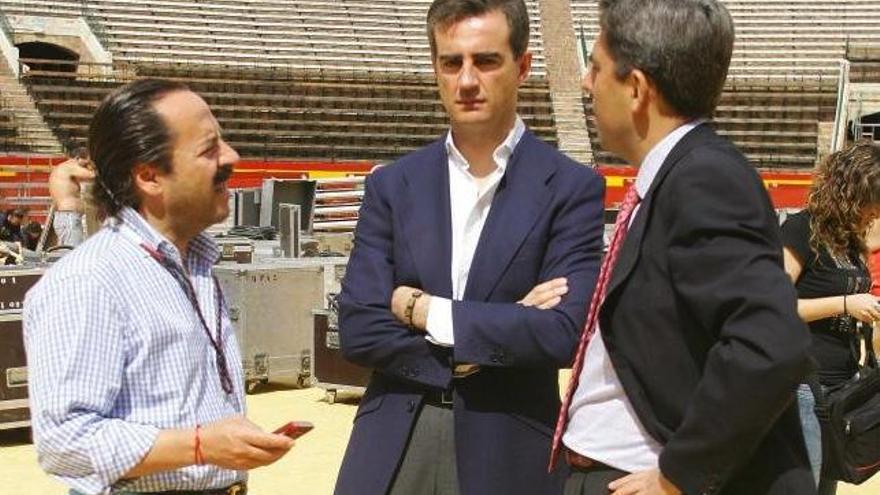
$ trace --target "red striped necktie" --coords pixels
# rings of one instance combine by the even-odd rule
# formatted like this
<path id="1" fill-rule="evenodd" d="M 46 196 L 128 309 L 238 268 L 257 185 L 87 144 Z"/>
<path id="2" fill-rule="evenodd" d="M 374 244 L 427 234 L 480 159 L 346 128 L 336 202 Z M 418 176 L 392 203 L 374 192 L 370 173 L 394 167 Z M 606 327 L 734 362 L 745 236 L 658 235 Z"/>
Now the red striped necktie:
<path id="1" fill-rule="evenodd" d="M 568 420 L 568 412 L 574 393 L 578 386 L 579 376 L 583 367 L 585 353 L 588 345 L 596 329 L 599 309 L 604 299 L 613 268 L 627 232 L 630 218 L 640 199 L 634 184 L 629 188 L 621 205 L 615 224 L 614 232 L 608 250 L 601 266 L 599 276 L 590 303 L 586 323 L 579 342 L 568 387 L 560 410 L 553 439 L 549 467 L 549 471 L 553 469 L 559 454 L 562 439 Z"/>

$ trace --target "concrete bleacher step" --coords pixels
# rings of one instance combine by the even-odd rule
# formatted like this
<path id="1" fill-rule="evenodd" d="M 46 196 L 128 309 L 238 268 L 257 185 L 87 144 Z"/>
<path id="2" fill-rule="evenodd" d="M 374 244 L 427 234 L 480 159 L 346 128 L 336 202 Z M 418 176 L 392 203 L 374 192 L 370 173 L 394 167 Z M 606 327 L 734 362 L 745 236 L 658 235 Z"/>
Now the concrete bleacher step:
<path id="1" fill-rule="evenodd" d="M 554 111 L 554 121 L 556 126 L 559 143 L 559 149 L 578 162 L 589 164 L 593 161 L 592 147 L 587 128 L 581 92 L 577 91 L 564 93 L 558 92 L 554 95 L 553 105 Z"/>
<path id="2" fill-rule="evenodd" d="M 424 34 L 425 15 L 430 2 L 411 0 L 407 2 L 377 2 L 362 0 L 307 1 L 299 0 L 267 4 L 261 2 L 171 1 L 153 1 L 149 5 L 133 0 L 92 0 L 86 3 L 75 0 L 0 0 L 0 7 L 11 14 L 62 16 L 80 16 L 88 8 L 89 20 L 102 26 L 116 60 L 137 62 L 146 61 L 189 61 L 197 63 L 214 58 L 215 63 L 285 67 L 293 63 L 302 68 L 337 68 L 393 72 L 409 66 L 409 73 L 431 73 L 429 50 Z M 533 72 L 543 76 L 543 41 L 538 21 L 538 0 L 526 0 L 532 20 L 531 48 L 534 56 Z M 376 41 L 377 34 L 384 41 Z M 394 60 L 404 61 L 395 65 Z"/>
<path id="3" fill-rule="evenodd" d="M 21 84 L 7 64 L 5 58 L 0 58 L 0 94 L 2 98 L 0 105 L 8 108 L 13 114 L 13 123 L 16 133 L 15 137 L 8 142 L 0 144 L 9 151 L 24 151 L 51 154 L 62 154 L 63 148 L 46 123 L 26 89 Z"/>
<path id="4" fill-rule="evenodd" d="M 736 40 L 730 74 L 739 77 L 763 76 L 784 77 L 796 74 L 806 77 L 834 77 L 837 72 L 837 61 L 845 56 L 847 44 L 861 42 L 880 47 L 880 5 L 875 1 L 853 0 L 723 0 L 736 24 Z M 598 34 L 598 0 L 571 0 L 572 16 L 575 24 L 585 35 L 590 44 Z"/>
<path id="5" fill-rule="evenodd" d="M 141 76 L 171 77 L 186 82 L 207 100 L 224 129 L 224 135 L 243 157 L 257 158 L 389 160 L 435 140 L 447 129 L 448 121 L 437 96 L 436 84 L 431 77 L 375 76 L 354 76 L 355 72 L 339 78 L 334 74 L 287 70 L 281 75 L 275 71 L 214 70 L 203 65 L 165 67 L 141 64 L 137 67 Z M 64 74 L 33 70 L 28 79 L 29 89 L 37 98 L 37 104 L 56 130 L 74 147 L 84 142 L 91 113 L 106 93 L 127 80 L 121 79 L 116 81 L 103 75 L 81 76 L 74 85 Z M 539 78 L 533 78 L 524 85 L 519 112 L 533 130 L 548 142 L 557 142 L 548 85 Z"/>
<path id="6" fill-rule="evenodd" d="M 142 76 L 158 64 L 178 67 L 173 77 L 188 81 L 207 98 L 232 139 L 250 156 L 311 157 L 392 158 L 441 133 L 445 127 L 444 111 L 437 105 L 436 87 L 413 87 L 392 78 L 408 75 L 430 79 L 432 73 L 424 31 L 424 15 L 431 0 L 155 0 L 148 5 L 138 0 L 0 0 L 3 12 L 29 15 L 82 16 L 85 7 L 106 32 L 106 42 L 120 66 L 130 62 Z M 847 42 L 880 46 L 880 11 L 876 2 L 851 0 L 724 0 L 737 24 L 737 41 L 728 85 L 716 118 L 721 132 L 741 142 L 756 163 L 773 162 L 773 156 L 805 164 L 814 160 L 817 122 L 829 120 L 829 106 L 832 118 L 838 72 L 837 61 L 845 52 Z M 547 139 L 573 155 L 590 149 L 595 140 L 588 106 L 575 89 L 555 86 L 537 88 L 522 108 L 527 121 Z M 94 80 L 77 89 L 51 84 L 30 87 L 41 98 L 40 109 L 62 138 L 82 143 L 88 116 L 110 87 Z M 544 38 L 560 22 L 582 24 L 589 41 L 598 33 L 597 0 L 570 0 L 570 19 L 541 19 L 551 2 L 529 1 L 537 75 L 549 80 L 554 47 L 563 37 Z M 295 84 L 289 74 L 334 73 L 315 88 L 298 88 L 295 94 L 282 86 Z M 266 70 L 284 74 L 270 82 L 253 75 L 253 86 L 233 82 L 248 72 Z M 853 70 L 853 81 L 880 81 L 880 67 Z M 18 118 L 18 127 L 40 135 L 38 119 Z M 365 74 L 377 74 L 378 81 L 348 83 Z M 27 92 L 18 92 L 11 98 L 29 100 Z M 10 124 L 3 122 L 0 134 L 9 133 Z M 364 88 L 373 85 L 386 90 L 377 92 Z M 361 136 L 346 140 L 346 132 Z M 566 35 L 564 44 L 577 41 Z M 563 50 L 566 61 L 574 55 Z"/>

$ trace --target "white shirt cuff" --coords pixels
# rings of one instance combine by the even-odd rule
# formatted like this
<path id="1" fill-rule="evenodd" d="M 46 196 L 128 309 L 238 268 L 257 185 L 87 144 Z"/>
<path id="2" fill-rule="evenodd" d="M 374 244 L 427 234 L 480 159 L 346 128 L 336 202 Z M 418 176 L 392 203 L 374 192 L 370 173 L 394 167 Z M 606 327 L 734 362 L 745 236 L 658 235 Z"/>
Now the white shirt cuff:
<path id="1" fill-rule="evenodd" d="M 454 340 L 452 310 L 452 300 L 435 296 L 430 297 L 426 326 L 427 335 L 426 339 L 433 344 L 446 347 L 450 347 L 454 346 Z"/>

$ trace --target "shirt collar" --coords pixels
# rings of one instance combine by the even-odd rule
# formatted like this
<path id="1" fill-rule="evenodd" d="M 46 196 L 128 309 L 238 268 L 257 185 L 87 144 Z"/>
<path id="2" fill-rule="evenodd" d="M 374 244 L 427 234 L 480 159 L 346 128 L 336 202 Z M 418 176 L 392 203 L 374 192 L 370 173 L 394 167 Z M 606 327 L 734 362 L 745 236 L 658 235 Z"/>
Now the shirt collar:
<path id="1" fill-rule="evenodd" d="M 668 134 L 650 150 L 643 160 L 639 168 L 635 184 L 636 191 L 641 199 L 645 198 L 655 177 L 671 152 L 684 136 L 698 126 L 706 122 L 706 119 L 695 119 L 680 126 Z"/>
<path id="2" fill-rule="evenodd" d="M 504 174 L 510 158 L 526 131 L 526 127 L 521 117 L 517 114 L 514 125 L 503 142 L 497 147 L 493 153 L 493 158 L 500 172 Z M 454 164 L 463 170 L 467 170 L 469 166 L 468 162 L 459 151 L 454 142 L 451 129 L 447 134 L 445 142 L 447 153 L 451 157 Z"/>
<path id="3" fill-rule="evenodd" d="M 130 207 L 125 207 L 118 213 L 118 225 L 124 225 L 134 234 L 136 242 L 144 242 L 153 247 L 166 256 L 181 262 L 181 257 L 175 245 L 171 242 L 144 219 L 142 215 Z M 189 254 L 198 262 L 203 261 L 213 265 L 220 259 L 221 252 L 215 241 L 207 234 L 202 232 L 189 242 Z"/>

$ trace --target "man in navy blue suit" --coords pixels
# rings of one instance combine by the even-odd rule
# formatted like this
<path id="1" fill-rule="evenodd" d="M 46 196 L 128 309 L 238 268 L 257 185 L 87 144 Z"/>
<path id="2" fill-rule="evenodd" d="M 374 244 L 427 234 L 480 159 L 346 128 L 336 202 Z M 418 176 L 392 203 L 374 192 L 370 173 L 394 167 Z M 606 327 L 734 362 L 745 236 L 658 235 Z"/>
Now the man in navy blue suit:
<path id="1" fill-rule="evenodd" d="M 434 0 L 427 19 L 435 76 L 452 129 L 436 142 L 374 172 L 367 180 L 355 241 L 340 299 L 341 350 L 349 360 L 375 370 L 359 409 L 336 487 L 336 495 L 462 495 L 559 494 L 567 472 L 547 473 L 548 453 L 559 401 L 557 370 L 571 363 L 598 272 L 603 226 L 603 182 L 592 170 L 569 159 L 531 134 L 517 114 L 517 93 L 530 71 L 528 12 L 522 0 Z"/>

